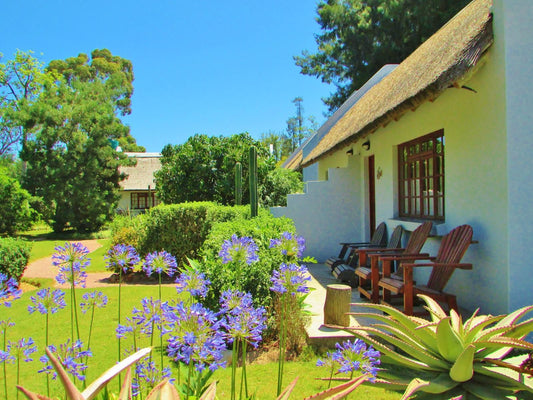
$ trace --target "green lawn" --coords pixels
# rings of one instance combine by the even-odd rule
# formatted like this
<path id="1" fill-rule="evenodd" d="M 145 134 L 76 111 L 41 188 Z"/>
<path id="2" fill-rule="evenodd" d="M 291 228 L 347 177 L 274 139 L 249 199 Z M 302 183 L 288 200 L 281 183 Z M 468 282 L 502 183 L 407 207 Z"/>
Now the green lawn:
<path id="1" fill-rule="evenodd" d="M 24 293 L 22 298 L 14 302 L 11 308 L 2 309 L 2 320 L 10 319 L 17 324 L 6 332 L 8 341 L 16 341 L 23 337 L 33 337 L 39 349 L 34 361 L 29 363 L 21 363 L 21 383 L 29 389 L 39 393 L 46 393 L 45 376 L 36 372 L 43 366 L 38 359 L 43 352 L 45 340 L 45 317 L 39 313 L 29 314 L 26 309 L 30 303 L 30 296 L 34 296 L 36 291 Z M 117 286 L 97 288 L 110 298 L 106 309 L 96 309 L 96 322 L 93 328 L 93 337 L 91 346 L 94 356 L 89 360 L 88 383 L 93 380 L 106 369 L 114 364 L 117 356 L 117 341 L 114 335 L 118 320 L 117 313 Z M 315 366 L 316 358 L 311 361 L 286 362 L 284 385 L 288 385 L 298 375 L 299 380 L 291 398 L 299 399 L 326 388 L 326 384 L 315 379 L 328 374 L 324 370 Z M 277 363 L 251 364 L 248 371 L 250 390 L 256 393 L 258 399 L 275 399 Z M 123 317 L 130 316 L 134 306 L 140 308 L 140 300 L 145 297 L 157 297 L 157 285 L 137 286 L 123 285 L 123 299 L 122 303 Z M 70 321 L 70 311 L 68 307 L 50 316 L 50 343 L 57 345 L 66 341 L 71 336 Z M 364 386 L 357 389 L 349 398 L 356 399 L 399 399 L 401 394 L 384 390 L 369 386 Z M 230 369 L 216 371 L 214 378 L 218 380 L 218 398 L 226 399 L 230 390 Z M 10 363 L 7 367 L 7 380 L 9 388 L 9 398 L 15 398 L 16 368 Z M 87 341 L 90 318 L 86 315 L 80 314 L 81 339 Z M 163 299 L 168 300 L 178 297 L 173 287 L 163 287 Z M 64 398 L 60 384 L 54 381 L 52 385 L 52 394 L 60 398 Z M 84 293 L 95 289 L 83 289 L 76 292 L 79 300 Z M 0 397 L 3 396 L 3 376 L 0 372 Z M 123 342 L 122 348 L 132 345 L 130 339 Z M 110 387 L 113 391 L 117 391 L 117 383 L 113 382 Z M 146 346 L 150 343 L 146 337 L 140 346 Z M 69 304 L 70 292 L 66 291 L 66 299 Z M 159 354 L 156 348 L 155 355 Z M 175 377 L 176 370 L 172 373 Z"/>

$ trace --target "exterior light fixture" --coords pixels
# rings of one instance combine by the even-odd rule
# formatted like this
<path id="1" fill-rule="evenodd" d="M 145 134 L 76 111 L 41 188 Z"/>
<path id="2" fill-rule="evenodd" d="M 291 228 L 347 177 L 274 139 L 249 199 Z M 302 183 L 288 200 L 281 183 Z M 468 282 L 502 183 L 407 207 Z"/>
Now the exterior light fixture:
<path id="1" fill-rule="evenodd" d="M 370 148 L 370 141 L 368 140 L 363 143 L 362 144 L 362 148 L 366 151 L 368 151 Z"/>

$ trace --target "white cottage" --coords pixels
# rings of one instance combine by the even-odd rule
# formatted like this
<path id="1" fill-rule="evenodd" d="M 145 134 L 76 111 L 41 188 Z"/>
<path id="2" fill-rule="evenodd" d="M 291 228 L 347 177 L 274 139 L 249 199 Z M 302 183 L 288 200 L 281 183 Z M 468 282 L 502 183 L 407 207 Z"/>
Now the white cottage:
<path id="1" fill-rule="evenodd" d="M 463 261 L 473 263 L 473 270 L 456 270 L 446 290 L 457 295 L 460 306 L 470 310 L 480 307 L 482 313 L 505 313 L 533 302 L 533 277 L 529 252 L 533 247 L 533 130 L 531 122 L 533 99 L 533 2 L 529 0 L 474 0 L 403 62 L 376 82 L 371 81 L 358 98 L 331 121 L 288 164 L 292 169 L 303 168 L 307 193 L 289 195 L 287 207 L 271 209 L 274 215 L 293 218 L 299 233 L 307 238 L 308 254 L 322 261 L 338 252 L 339 242 L 367 240 L 375 224 L 385 220 L 390 232 L 400 223 L 410 232 L 423 221 L 432 220 L 435 229 L 422 251 L 435 254 L 442 236 L 458 225 L 469 224 L 473 227 L 476 243 L 471 245 Z M 417 279 L 424 280 L 427 271 L 418 271 Z"/>
<path id="2" fill-rule="evenodd" d="M 124 166 L 120 167 L 120 172 L 127 175 L 126 179 L 120 183 L 120 198 L 118 206 L 118 212 L 123 213 L 129 213 L 135 215 L 141 213 L 150 208 L 160 203 L 155 193 L 155 184 L 154 175 L 161 167 L 161 153 L 150 153 L 129 152 L 125 153 L 128 157 L 135 158 L 136 162 L 135 166 Z"/>

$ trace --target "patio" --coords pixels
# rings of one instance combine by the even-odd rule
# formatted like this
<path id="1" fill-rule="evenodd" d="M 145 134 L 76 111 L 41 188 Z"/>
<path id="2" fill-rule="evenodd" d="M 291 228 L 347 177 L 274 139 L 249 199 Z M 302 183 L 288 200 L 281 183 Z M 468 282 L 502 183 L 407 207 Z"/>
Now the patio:
<path id="1" fill-rule="evenodd" d="M 339 282 L 331 273 L 329 268 L 324 264 L 308 264 L 307 266 L 312 278 L 308 286 L 312 288 L 305 302 L 310 306 L 309 311 L 313 314 L 311 318 L 311 323 L 307 326 L 308 344 L 324 347 L 333 347 L 336 342 L 351 339 L 355 337 L 346 331 L 328 328 L 323 325 L 324 313 L 323 309 L 326 295 L 326 287 L 330 284 L 338 284 Z M 367 325 L 375 321 L 368 318 L 355 318 L 351 315 L 350 320 L 350 326 Z M 352 289 L 351 303 L 369 303 L 368 299 L 361 299 L 357 289 Z M 352 306 L 351 312 L 369 312 L 370 310 L 362 307 Z"/>

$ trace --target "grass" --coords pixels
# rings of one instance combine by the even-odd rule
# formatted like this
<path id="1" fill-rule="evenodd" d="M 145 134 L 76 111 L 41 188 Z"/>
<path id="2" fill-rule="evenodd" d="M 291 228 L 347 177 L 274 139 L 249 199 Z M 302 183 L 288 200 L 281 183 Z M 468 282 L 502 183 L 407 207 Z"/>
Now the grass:
<path id="1" fill-rule="evenodd" d="M 44 325 L 45 317 L 39 313 L 29 314 L 26 309 L 30 303 L 30 297 L 35 295 L 35 290 L 26 293 L 9 308 L 2 309 L 2 320 L 11 319 L 16 325 L 7 330 L 7 340 L 16 341 L 23 337 L 33 337 L 39 349 L 34 361 L 29 363 L 21 363 L 21 383 L 30 390 L 46 395 L 46 377 L 36 372 L 43 366 L 38 359 L 42 355 L 45 342 Z M 92 381 L 115 363 L 117 355 L 117 341 L 115 337 L 115 330 L 117 326 L 117 285 L 97 289 L 109 297 L 108 307 L 96 310 L 96 322 L 94 326 L 91 346 L 94 356 L 89 359 L 89 368 L 87 372 L 87 383 Z M 327 374 L 325 370 L 315 367 L 316 357 L 311 361 L 286 362 L 285 367 L 284 386 L 288 385 L 295 377 L 300 377 L 291 398 L 300 399 L 327 388 L 327 384 L 316 379 Z M 277 363 L 271 362 L 263 364 L 252 364 L 247 368 L 250 391 L 255 392 L 257 399 L 275 399 Z M 71 336 L 69 302 L 71 292 L 67 290 L 65 297 L 68 307 L 50 316 L 50 344 L 62 344 Z M 123 285 L 122 309 L 124 310 L 122 320 L 131 314 L 133 307 L 140 308 L 140 300 L 145 297 L 157 297 L 157 285 L 145 285 L 135 286 Z M 357 389 L 348 399 L 362 399 L 391 400 L 401 398 L 400 394 L 369 386 L 364 386 Z M 229 398 L 231 369 L 217 370 L 213 378 L 218 380 L 217 393 L 220 399 Z M 10 400 L 15 398 L 16 370 L 14 364 L 7 367 Z M 86 343 L 89 325 L 89 318 L 80 313 L 80 324 L 82 340 Z M 174 287 L 163 287 L 163 300 L 177 299 L 177 295 Z M 59 398 L 63 398 L 62 388 L 58 382 L 53 381 L 51 394 Z M 111 392 L 118 392 L 117 379 L 109 385 Z M 79 300 L 84 293 L 96 289 L 78 289 L 77 294 Z M 3 394 L 3 377 L 0 372 L 0 398 Z M 131 339 L 127 339 L 122 343 L 122 348 L 132 345 Z M 149 346 L 148 339 L 146 337 L 140 347 Z M 155 348 L 155 355 L 158 360 L 159 349 Z M 176 376 L 176 368 L 173 368 L 173 376 Z"/>

